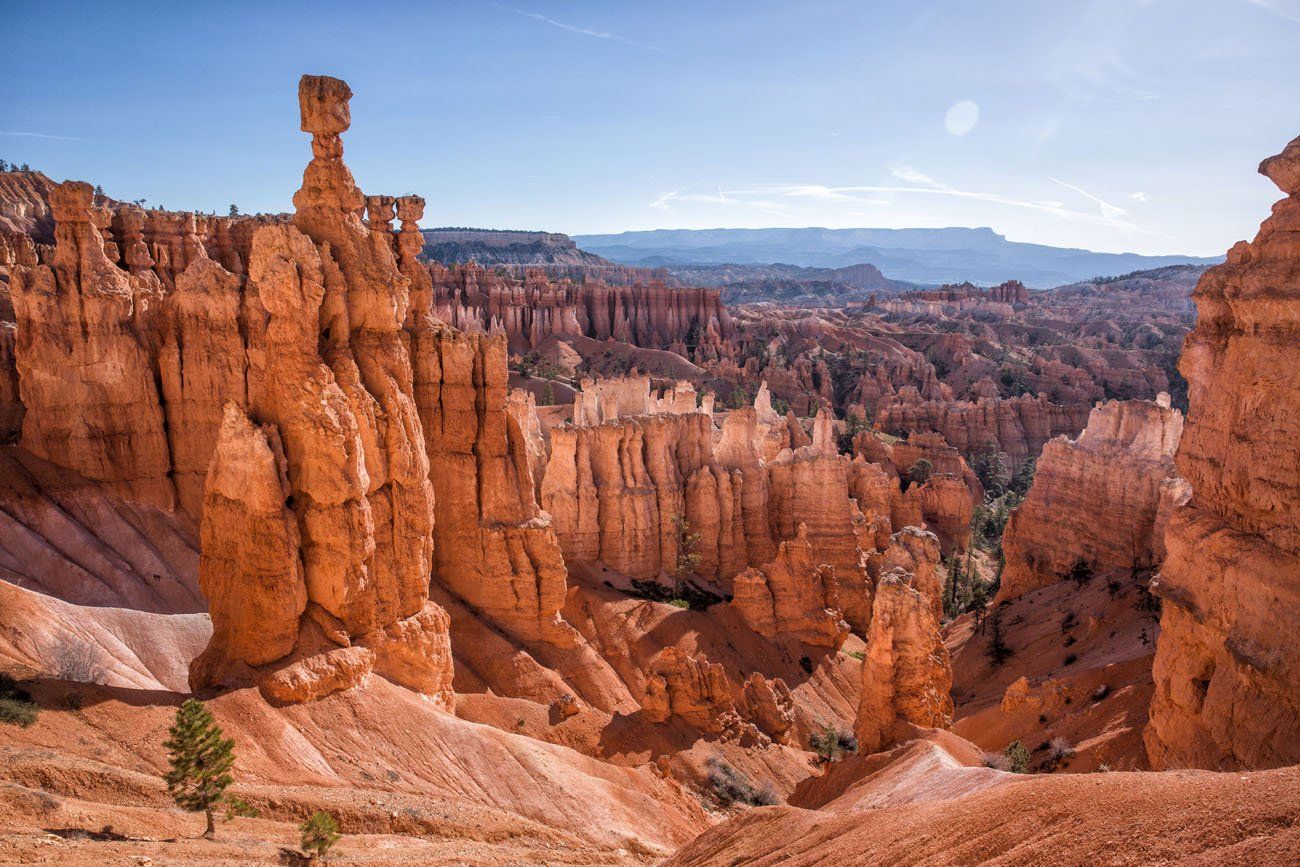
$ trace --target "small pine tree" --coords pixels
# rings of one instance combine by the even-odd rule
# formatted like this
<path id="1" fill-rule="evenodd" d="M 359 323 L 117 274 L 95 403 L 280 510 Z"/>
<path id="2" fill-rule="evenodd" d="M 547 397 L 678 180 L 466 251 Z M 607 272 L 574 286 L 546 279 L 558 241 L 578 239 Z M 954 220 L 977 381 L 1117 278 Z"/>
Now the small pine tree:
<path id="1" fill-rule="evenodd" d="M 30 166 L 26 163 L 22 163 L 20 170 L 23 172 L 31 172 Z"/>
<path id="2" fill-rule="evenodd" d="M 959 559 L 955 556 L 950 559 L 944 602 L 945 615 L 951 620 L 959 615 L 958 603 L 958 589 L 961 579 L 961 569 Z"/>
<path id="3" fill-rule="evenodd" d="M 325 861 L 330 850 L 341 837 L 335 819 L 328 812 L 318 811 L 300 825 L 301 837 L 301 847 L 312 861 L 318 858 Z"/>
<path id="4" fill-rule="evenodd" d="M 994 666 L 1001 666 L 1007 659 L 1013 655 L 1013 650 L 1006 644 L 1001 619 L 1001 610 L 997 609 L 988 620 L 990 633 L 989 643 L 986 649 L 986 654 Z"/>
<path id="5" fill-rule="evenodd" d="M 8 163 L 4 160 L 0 158 L 0 172 L 5 172 L 9 171 L 9 167 Z"/>
<path id="6" fill-rule="evenodd" d="M 918 486 L 925 484 L 931 477 L 933 470 L 933 464 L 927 458 L 919 458 L 905 474 L 905 478 L 910 484 L 914 484 Z"/>
<path id="7" fill-rule="evenodd" d="M 233 217 L 240 215 L 240 211 L 237 205 L 233 203 L 229 205 L 228 215 Z"/>
<path id="8" fill-rule="evenodd" d="M 233 740 L 223 738 L 221 730 L 204 704 L 194 699 L 187 699 L 177 711 L 174 724 L 169 729 L 169 739 L 163 743 L 169 751 L 170 769 L 164 777 L 168 790 L 179 807 L 190 812 L 204 812 L 206 820 L 204 837 L 211 839 L 215 831 L 215 810 L 220 806 L 226 806 L 228 816 L 253 814 L 250 808 L 240 800 L 225 793 L 233 781 L 230 771 L 234 763 Z"/>
<path id="9" fill-rule="evenodd" d="M 867 425 L 860 414 L 852 411 L 846 411 L 844 428 L 839 437 L 838 442 L 839 450 L 843 453 L 852 454 L 854 440 L 859 433 L 867 429 Z"/>
<path id="10" fill-rule="evenodd" d="M 674 598 L 681 598 L 684 581 L 697 571 L 701 563 L 701 555 L 696 550 L 701 540 L 701 534 L 692 532 L 691 527 L 685 515 L 678 513 L 673 519 L 677 545 L 677 554 L 673 576 L 674 580 Z"/>
<path id="11" fill-rule="evenodd" d="M 97 200 L 105 198 L 105 194 L 103 189 L 101 185 L 96 185 L 94 188 L 94 196 Z"/>

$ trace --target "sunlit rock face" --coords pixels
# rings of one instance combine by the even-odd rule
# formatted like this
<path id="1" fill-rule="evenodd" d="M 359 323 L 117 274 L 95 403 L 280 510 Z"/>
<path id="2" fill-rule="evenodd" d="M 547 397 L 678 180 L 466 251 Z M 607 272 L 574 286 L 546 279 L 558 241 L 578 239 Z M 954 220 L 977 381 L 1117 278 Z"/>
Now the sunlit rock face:
<path id="1" fill-rule="evenodd" d="M 1154 767 L 1260 768 L 1300 763 L 1300 551 L 1300 464 L 1295 460 L 1300 433 L 1300 180 L 1299 138 L 1259 167 L 1285 194 L 1252 242 L 1233 246 L 1226 263 L 1205 273 L 1196 290 L 1199 323 L 1187 339 L 1179 367 L 1190 383 L 1188 425 L 1176 458 L 1179 470 L 1192 486 L 1192 500 L 1174 512 L 1165 538 L 1167 556 L 1156 587 L 1164 604 L 1154 669 L 1155 686 L 1145 744 Z"/>
<path id="2" fill-rule="evenodd" d="M 945 728 L 952 723 L 953 703 L 951 696 L 952 674 L 949 654 L 942 641 L 930 599 L 914 585 L 913 576 L 899 568 L 883 575 L 877 585 L 862 672 L 862 690 L 855 728 L 861 752 L 877 752 L 907 737 L 917 727 Z"/>
<path id="3" fill-rule="evenodd" d="M 1167 394 L 1154 401 L 1111 401 L 1094 407 L 1088 425 L 1076 440 L 1058 437 L 1045 445 L 1029 493 L 1008 522 L 1003 541 L 1006 562 L 997 601 L 1012 599 L 1067 577 L 1080 562 L 1098 574 L 1129 574 L 1157 567 L 1164 557 L 1164 533 L 1171 511 L 1188 497 L 1188 484 L 1177 475 L 1173 460 L 1183 428 L 1183 414 L 1170 407 Z"/>
<path id="4" fill-rule="evenodd" d="M 268 697 L 282 702 L 310 700 L 357 683 L 371 670 L 449 701 L 451 664 L 446 613 L 427 600 L 432 557 L 433 496 L 423 432 L 415 401 L 412 364 L 403 332 L 411 283 L 398 269 L 391 197 L 363 197 L 342 159 L 341 133 L 348 128 L 350 89 L 337 79 L 304 75 L 299 92 L 303 130 L 312 134 L 313 157 L 297 195 L 292 225 L 267 225 L 256 230 L 249 255 L 248 283 L 266 314 L 266 328 L 250 366 L 259 384 L 244 410 L 229 402 L 206 481 L 200 579 L 214 616 L 214 640 L 190 670 L 195 686 L 224 682 L 246 666 L 272 666 L 260 677 Z M 293 618 L 306 611 L 293 643 Z M 244 411 L 266 426 L 256 430 Z M 368 204 L 371 223 L 361 220 Z"/>

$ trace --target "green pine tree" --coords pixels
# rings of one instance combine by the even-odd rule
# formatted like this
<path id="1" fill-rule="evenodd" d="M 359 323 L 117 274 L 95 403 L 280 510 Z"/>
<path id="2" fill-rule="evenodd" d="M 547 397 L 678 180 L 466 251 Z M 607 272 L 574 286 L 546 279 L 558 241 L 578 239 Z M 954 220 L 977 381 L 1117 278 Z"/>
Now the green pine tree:
<path id="1" fill-rule="evenodd" d="M 222 805 L 227 809 L 227 816 L 252 814 L 251 809 L 242 801 L 225 793 L 234 780 L 230 772 L 234 762 L 233 740 L 223 738 L 221 729 L 203 703 L 189 698 L 178 708 L 173 726 L 169 728 L 169 739 L 163 743 L 169 751 L 170 769 L 164 777 L 168 790 L 179 807 L 190 812 L 204 812 L 206 820 L 205 838 L 211 838 L 215 831 L 215 810 Z"/>
<path id="2" fill-rule="evenodd" d="M 323 860 L 328 856 L 328 852 L 341 837 L 336 821 L 331 814 L 322 811 L 318 811 L 300 825 L 301 837 L 301 847 L 313 861 L 317 858 Z"/>
<path id="3" fill-rule="evenodd" d="M 673 588 L 674 598 L 681 598 L 685 583 L 701 566 L 701 556 L 697 550 L 701 540 L 701 534 L 693 532 L 689 522 L 685 515 L 680 513 L 672 517 L 677 546 L 677 554 L 673 574 Z"/>

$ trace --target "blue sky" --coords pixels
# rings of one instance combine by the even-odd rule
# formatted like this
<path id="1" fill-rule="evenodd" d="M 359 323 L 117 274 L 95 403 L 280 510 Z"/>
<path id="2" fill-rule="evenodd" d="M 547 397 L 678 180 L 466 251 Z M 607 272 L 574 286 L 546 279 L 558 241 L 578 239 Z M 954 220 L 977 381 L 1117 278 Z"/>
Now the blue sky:
<path id="1" fill-rule="evenodd" d="M 796 226 L 990 226 L 1015 240 L 1104 250 L 1213 255 L 1254 231 L 1280 193 L 1254 169 L 1300 131 L 1300 0 L 1080 0 L 1076 2 L 676 2 L 240 3 L 73 3 L 2 0 L 7 45 L 0 55 L 0 158 L 29 163 L 55 177 L 98 181 L 110 195 L 183 209 L 287 210 L 310 150 L 297 126 L 296 81 L 301 72 L 337 75 L 353 87 L 353 129 L 344 137 L 348 162 L 367 193 L 422 193 L 430 203 L 424 224 L 532 228 L 578 233 L 657 228 Z"/>

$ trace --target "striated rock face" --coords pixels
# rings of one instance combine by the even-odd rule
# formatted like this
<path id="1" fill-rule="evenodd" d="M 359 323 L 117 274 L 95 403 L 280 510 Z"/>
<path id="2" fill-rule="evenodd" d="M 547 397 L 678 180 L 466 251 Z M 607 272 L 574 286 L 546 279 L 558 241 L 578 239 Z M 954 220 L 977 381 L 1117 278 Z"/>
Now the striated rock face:
<path id="1" fill-rule="evenodd" d="M 852 471 L 855 483 L 863 488 L 856 496 L 864 515 L 887 514 L 894 526 L 924 526 L 938 536 L 945 557 L 964 550 L 970 543 L 970 525 L 975 505 L 983 501 L 984 493 L 982 485 L 959 451 L 948 445 L 940 433 L 911 433 L 906 440 L 891 444 L 884 441 L 871 431 L 864 431 L 855 437 L 853 447 L 855 455 L 862 459 L 862 469 L 856 465 Z M 922 485 L 910 484 L 905 491 L 899 488 L 899 477 L 906 477 L 919 461 L 927 461 L 931 467 L 931 477 Z M 882 473 L 873 468 L 877 464 Z"/>
<path id="2" fill-rule="evenodd" d="M 947 728 L 952 722 L 953 703 L 950 695 L 952 676 L 948 652 L 943 644 L 929 599 L 913 586 L 911 577 L 900 568 L 882 576 L 877 585 L 862 672 L 862 689 L 855 730 L 861 752 L 868 753 L 878 752 L 905 736 L 910 726 Z"/>
<path id="3" fill-rule="evenodd" d="M 49 197 L 56 184 L 40 171 L 23 171 L 15 170 L 0 172 L 0 290 L 4 288 L 15 266 L 30 266 L 38 264 L 38 245 L 47 245 L 53 242 L 54 222 L 49 203 Z M 12 311 L 7 309 L 9 300 L 0 292 L 0 319 L 12 318 Z"/>
<path id="4" fill-rule="evenodd" d="M 548 516 L 537 505 L 529 445 L 519 416 L 507 411 L 506 345 L 501 335 L 466 334 L 429 326 L 412 334 L 417 402 L 424 428 L 436 506 L 434 571 L 437 581 L 520 640 L 540 640 L 563 645 L 572 642 L 572 633 L 559 616 L 567 588 L 563 556 Z"/>
<path id="5" fill-rule="evenodd" d="M 815 565 L 805 526 L 801 524 L 796 539 L 780 543 L 777 559 L 758 568 L 750 568 L 733 577 L 733 603 L 751 629 L 768 638 L 790 636 L 805 644 L 829 647 L 836 650 L 842 645 L 850 630 L 839 609 L 839 595 L 833 569 L 824 565 Z"/>
<path id="6" fill-rule="evenodd" d="M 968 485 L 960 478 L 945 475 L 933 477 L 915 489 L 916 506 L 926 527 L 935 534 L 941 545 L 944 555 L 951 555 L 965 550 L 969 547 L 971 535 L 971 523 L 975 504 L 981 501 L 974 498 Z M 903 520 L 903 524 L 918 525 L 916 520 Z M 912 492 L 910 488 L 902 497 Z"/>
<path id="7" fill-rule="evenodd" d="M 656 280 L 632 285 L 611 285 L 596 279 L 578 283 L 548 278 L 541 270 L 530 271 L 522 281 L 506 278 L 472 262 L 448 267 L 435 263 L 428 266 L 433 282 L 433 314 L 458 329 L 474 332 L 503 331 L 513 352 L 532 350 L 549 337 L 584 336 L 599 340 L 614 339 L 646 348 L 673 350 L 684 356 L 713 359 L 729 351 L 726 344 L 735 329 L 716 289 L 670 287 Z"/>
<path id="8" fill-rule="evenodd" d="M 542 484 L 542 505 L 551 515 L 565 559 L 601 562 L 634 578 L 653 578 L 674 567 L 678 548 L 673 518 L 683 514 L 694 532 L 701 536 L 697 551 L 701 556 L 700 574 L 711 578 L 734 574 L 748 564 L 744 543 L 744 509 L 737 475 L 720 466 L 713 458 L 711 417 L 702 413 L 627 418 L 595 426 L 554 428 L 551 432 L 551 455 Z"/>
<path id="9" fill-rule="evenodd" d="M 693 385 L 681 380 L 661 393 L 653 392 L 650 376 L 633 374 L 625 377 L 611 377 L 595 380 L 584 378 L 581 383 L 581 389 L 575 396 L 572 420 L 576 426 L 592 426 L 625 418 L 664 413 L 678 415 L 702 411 L 711 413 L 712 404 L 697 407 L 697 396 Z"/>
<path id="10" fill-rule="evenodd" d="M 1082 560 L 1098 573 L 1115 573 L 1157 567 L 1164 554 L 1163 532 L 1171 510 L 1188 496 L 1187 485 L 1176 474 L 1173 457 L 1183 430 L 1182 413 L 1170 407 L 1167 394 L 1154 401 L 1112 401 L 1095 407 L 1085 429 L 1075 441 L 1057 437 L 1044 447 L 1030 492 L 1008 522 L 1003 541 L 1006 563 L 997 600 L 1011 599 L 1067 577 L 1074 565 Z"/>
<path id="11" fill-rule="evenodd" d="M 1085 426 L 1089 411 L 1088 404 L 1056 405 L 1044 397 L 982 398 L 976 402 L 927 399 L 910 386 L 904 388 L 888 403 L 882 406 L 877 415 L 877 424 L 884 431 L 904 435 L 912 431 L 941 433 L 947 443 L 965 455 L 971 455 L 991 442 L 1006 456 L 1011 467 L 1016 469 L 1027 459 L 1038 455 L 1045 443 L 1059 435 L 1074 435 Z"/>
<path id="12" fill-rule="evenodd" d="M 849 486 L 851 463 L 849 457 L 836 454 L 828 442 L 829 432 L 819 435 L 815 429 L 813 444 L 793 451 L 784 451 L 768 466 L 772 523 L 776 539 L 796 538 L 803 526 L 817 561 L 831 566 L 840 589 L 839 602 L 845 618 L 854 629 L 864 633 L 870 618 L 871 589 L 865 566 L 864 553 L 859 543 L 859 531 L 864 529 L 865 518 L 851 497 Z"/>
<path id="13" fill-rule="evenodd" d="M 17 329 L 14 323 L 0 321 L 0 444 L 8 444 L 16 441 L 22 429 L 23 418 L 26 411 L 21 401 L 16 358 Z"/>
<path id="14" fill-rule="evenodd" d="M 228 405 L 206 485 L 201 544 L 199 585 L 209 602 L 213 624 L 212 648 L 226 660 L 240 660 L 255 667 L 286 657 L 297 643 L 299 619 L 308 601 L 299 552 L 300 542 L 297 519 L 286 504 L 290 494 L 285 458 L 276 427 L 256 428 L 236 405 Z"/>
<path id="15" fill-rule="evenodd" d="M 1251 244 L 1239 243 L 1229 252 L 1227 262 L 1205 273 L 1196 289 L 1198 324 L 1187 339 L 1179 367 L 1191 386 L 1187 429 L 1176 458 L 1178 469 L 1193 487 L 1192 499 L 1173 513 L 1166 535 L 1167 556 L 1156 586 L 1164 605 L 1153 673 L 1155 686 L 1145 744 L 1153 767 L 1261 768 L 1300 763 L 1300 539 L 1300 467 L 1294 458 L 1300 435 L 1300 191 L 1300 142 L 1297 138 L 1281 154 L 1264 161 L 1259 169 L 1285 192 Z"/>
<path id="16" fill-rule="evenodd" d="M 777 558 L 777 544 L 804 535 L 814 564 L 828 564 L 840 589 L 839 605 L 850 624 L 864 630 L 870 617 L 870 588 L 858 539 L 865 520 L 850 497 L 851 460 L 834 452 L 832 418 L 824 413 L 815 424 L 813 442 L 764 462 L 760 454 L 772 425 L 787 422 L 773 413 L 764 421 L 753 407 L 728 412 L 717 442 L 711 414 L 705 411 L 622 417 L 600 424 L 553 428 L 551 432 L 551 454 L 542 486 L 542 504 L 552 516 L 565 558 L 577 561 L 598 561 L 633 578 L 652 579 L 674 568 L 677 556 L 676 516 L 684 516 L 693 533 L 699 533 L 697 576 L 722 583 L 748 567 L 763 567 Z M 611 397 L 608 415 L 617 410 Z"/>
<path id="17" fill-rule="evenodd" d="M 26 406 L 21 443 L 33 454 L 74 470 L 90 479 L 116 484 L 126 495 L 170 509 L 174 498 L 164 420 L 145 333 L 161 293 L 161 285 L 152 272 L 139 276 L 121 270 L 106 256 L 104 239 L 91 217 L 94 190 L 84 182 L 66 182 L 50 191 L 50 205 L 56 224 L 52 263 L 16 268 L 11 277 L 11 291 L 18 327 L 15 352 L 21 402 Z"/>

